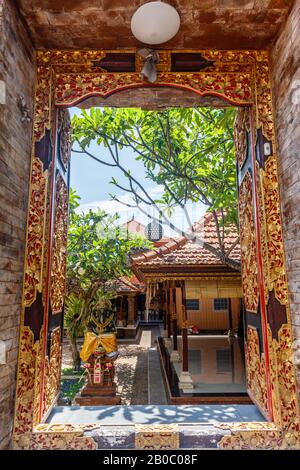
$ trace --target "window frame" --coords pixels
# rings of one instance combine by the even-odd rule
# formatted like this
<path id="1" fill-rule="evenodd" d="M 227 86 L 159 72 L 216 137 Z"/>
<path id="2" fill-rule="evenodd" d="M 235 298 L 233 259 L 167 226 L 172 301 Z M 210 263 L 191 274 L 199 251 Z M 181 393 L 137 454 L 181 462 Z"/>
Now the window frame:
<path id="1" fill-rule="evenodd" d="M 213 300 L 212 298 L 213 307 L 213 311 L 216 312 L 227 312 L 229 307 L 228 303 L 228 299 L 226 298 L 214 298 Z M 216 299 L 217 301 L 220 300 L 226 300 L 226 304 L 227 304 L 225 308 L 215 308 L 215 303 Z"/>
<path id="2" fill-rule="evenodd" d="M 221 349 L 216 349 L 216 373 L 219 374 L 225 374 L 232 373 L 231 353 L 231 352 L 230 348 L 223 348 Z M 228 370 L 219 370 L 218 353 L 224 353 L 225 351 L 229 354 L 228 361 L 229 359 L 228 366 L 229 364 Z"/>
<path id="3" fill-rule="evenodd" d="M 188 312 L 192 311 L 197 312 L 195 311 L 201 312 L 201 306 L 202 308 L 201 300 L 199 299 L 186 299 L 185 303 L 186 311 Z M 198 303 L 198 308 L 194 309 L 188 308 L 188 307 L 187 303 L 190 301 L 194 302 L 197 301 Z"/>

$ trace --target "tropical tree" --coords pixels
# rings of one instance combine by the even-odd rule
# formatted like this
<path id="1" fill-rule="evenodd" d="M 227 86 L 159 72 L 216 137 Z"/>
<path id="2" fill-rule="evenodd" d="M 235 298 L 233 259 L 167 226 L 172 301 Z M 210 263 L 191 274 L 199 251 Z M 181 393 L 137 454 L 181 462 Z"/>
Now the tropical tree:
<path id="1" fill-rule="evenodd" d="M 95 316 L 103 323 L 107 316 L 112 316 L 111 301 L 115 293 L 107 290 L 106 283 L 121 276 L 130 274 L 130 253 L 151 248 L 152 244 L 145 238 L 128 232 L 118 225 L 119 216 L 107 214 L 101 210 L 84 212 L 78 212 L 80 198 L 72 188 L 70 194 L 70 209 L 68 239 L 67 274 L 67 290 L 65 324 L 71 345 L 74 367 L 79 368 L 80 360 L 77 345 L 77 338 L 83 334 L 87 326 Z"/>
<path id="2" fill-rule="evenodd" d="M 114 177 L 111 182 L 118 188 L 132 195 L 132 202 L 125 204 L 131 208 L 137 208 L 153 220 L 153 215 L 144 207 L 154 207 L 156 211 L 156 219 L 169 226 L 176 232 L 199 243 L 219 257 L 222 262 L 238 270 L 241 264 L 230 258 L 230 254 L 238 242 L 238 237 L 230 247 L 225 246 L 226 233 L 234 225 L 238 228 L 236 171 L 233 132 L 235 109 L 231 108 L 218 109 L 204 108 L 171 108 L 161 111 L 147 111 L 139 109 L 93 108 L 88 111 L 83 110 L 80 116 L 74 116 L 72 121 L 73 131 L 73 151 L 90 157 L 103 165 L 118 168 L 126 178 L 127 184 L 121 185 Z M 202 240 L 199 233 L 195 233 L 192 221 L 186 207 L 188 201 L 201 202 L 207 206 L 208 210 L 212 213 L 218 237 L 218 246 L 212 245 Z M 143 162 L 147 177 L 163 188 L 162 196 L 155 200 L 122 161 L 121 152 L 124 147 L 132 150 L 134 158 Z M 181 207 L 188 222 L 189 229 L 183 232 L 169 220 L 176 205 Z M 109 158 L 101 156 L 101 146 L 108 148 Z M 91 143 L 97 143 L 99 150 L 97 154 L 91 151 Z M 124 204 L 113 193 L 112 198 Z"/>

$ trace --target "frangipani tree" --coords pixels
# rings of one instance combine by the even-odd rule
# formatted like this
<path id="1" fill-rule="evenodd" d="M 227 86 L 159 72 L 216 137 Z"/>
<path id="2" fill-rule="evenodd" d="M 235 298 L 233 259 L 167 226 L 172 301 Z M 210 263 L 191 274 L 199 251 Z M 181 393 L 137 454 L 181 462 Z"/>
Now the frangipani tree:
<path id="1" fill-rule="evenodd" d="M 120 216 L 107 214 L 101 210 L 84 213 L 76 210 L 79 206 L 80 197 L 71 188 L 70 193 L 70 209 L 68 239 L 67 278 L 67 289 L 65 322 L 72 349 L 74 367 L 79 368 L 80 360 L 76 341 L 77 337 L 83 334 L 91 318 L 95 315 L 103 321 L 107 311 L 111 311 L 111 300 L 114 296 L 114 292 L 107 291 L 104 283 L 124 275 L 130 275 L 130 253 L 133 251 L 149 249 L 153 246 L 146 238 L 134 234 L 130 234 L 117 224 Z M 103 312 L 103 318 L 100 317 Z"/>
<path id="2" fill-rule="evenodd" d="M 73 151 L 90 157 L 102 164 L 119 170 L 126 177 L 127 185 L 122 185 L 113 177 L 112 182 L 116 188 L 132 195 L 132 202 L 125 204 L 131 208 L 137 208 L 146 214 L 150 219 L 156 219 L 169 226 L 178 234 L 194 240 L 216 255 L 224 263 L 239 271 L 241 265 L 235 260 L 230 258 L 230 254 L 239 241 L 237 237 L 232 246 L 225 248 L 226 233 L 234 224 L 238 228 L 236 171 L 233 126 L 236 110 L 232 108 L 217 109 L 203 108 L 171 108 L 157 112 L 131 108 L 93 108 L 88 111 L 83 110 L 80 116 L 74 116 L 72 120 L 74 146 Z M 218 237 L 218 246 L 211 245 L 203 240 L 193 230 L 193 224 L 186 207 L 188 201 L 204 203 L 213 215 Z M 120 156 L 124 147 L 132 150 L 132 157 L 143 162 L 147 177 L 163 188 L 163 195 L 158 199 L 154 199 L 123 162 Z M 171 222 L 170 218 L 176 205 L 182 208 L 188 223 L 189 229 L 183 232 Z M 101 154 L 101 144 L 109 150 L 109 159 Z M 91 143 L 95 143 L 100 147 L 98 152 L 91 152 Z M 124 204 L 116 195 L 112 193 L 111 198 Z M 152 207 L 156 209 L 156 217 L 153 217 Z M 144 206 L 149 207 L 149 211 L 145 210 Z"/>

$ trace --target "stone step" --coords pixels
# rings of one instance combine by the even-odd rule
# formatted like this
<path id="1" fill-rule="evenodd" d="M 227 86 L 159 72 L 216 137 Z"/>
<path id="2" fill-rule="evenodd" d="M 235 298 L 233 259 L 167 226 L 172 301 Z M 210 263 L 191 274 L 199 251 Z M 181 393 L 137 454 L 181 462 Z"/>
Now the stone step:
<path id="1" fill-rule="evenodd" d="M 92 407 L 99 406 L 105 406 L 120 405 L 120 397 L 116 396 L 100 396 L 102 397 L 96 396 L 76 396 L 74 401 L 77 405 L 84 406 Z"/>
<path id="2" fill-rule="evenodd" d="M 115 395 L 116 391 L 116 387 L 115 386 L 105 387 L 101 387 L 101 389 L 98 388 L 100 387 L 94 386 L 87 386 L 81 390 L 81 396 L 99 396 L 100 393 L 102 397 L 103 396 L 111 396 Z"/>

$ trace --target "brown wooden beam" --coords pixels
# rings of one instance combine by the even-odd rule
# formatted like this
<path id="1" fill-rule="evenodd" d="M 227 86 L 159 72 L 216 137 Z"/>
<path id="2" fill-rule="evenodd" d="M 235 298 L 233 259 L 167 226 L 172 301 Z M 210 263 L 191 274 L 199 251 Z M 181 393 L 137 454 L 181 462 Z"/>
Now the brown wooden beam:
<path id="1" fill-rule="evenodd" d="M 228 314 L 229 330 L 232 331 L 233 329 L 233 322 L 232 311 L 232 307 L 231 298 L 228 298 Z"/>
<path id="2" fill-rule="evenodd" d="M 188 372 L 189 368 L 188 353 L 188 325 L 186 307 L 186 294 L 185 283 L 183 280 L 182 287 L 182 371 L 184 372 Z"/>
<path id="3" fill-rule="evenodd" d="M 135 53 L 107 53 L 104 58 L 97 62 L 93 62 L 95 67 L 99 67 L 103 69 L 108 72 L 135 72 Z"/>
<path id="4" fill-rule="evenodd" d="M 182 72 L 190 72 L 202 70 L 207 67 L 215 65 L 213 61 L 209 61 L 203 57 L 202 57 L 201 53 L 192 53 L 182 52 L 184 53 L 178 52 L 180 53 L 171 53 L 171 71 L 177 72 L 181 71 Z"/>
<path id="5" fill-rule="evenodd" d="M 169 286 L 169 282 L 167 282 L 166 289 L 166 303 L 167 307 L 166 311 L 167 317 L 167 337 L 170 338 L 171 338 L 171 322 L 170 303 L 170 295 Z"/>

